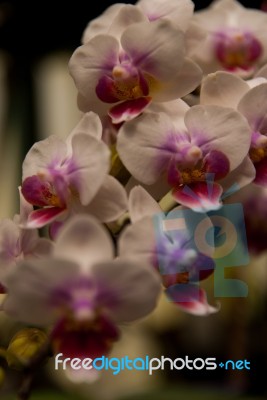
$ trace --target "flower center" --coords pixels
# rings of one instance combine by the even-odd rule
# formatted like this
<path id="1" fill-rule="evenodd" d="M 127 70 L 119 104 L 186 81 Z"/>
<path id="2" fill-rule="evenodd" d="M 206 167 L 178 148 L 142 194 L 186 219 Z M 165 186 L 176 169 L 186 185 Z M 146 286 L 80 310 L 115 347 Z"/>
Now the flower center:
<path id="1" fill-rule="evenodd" d="M 254 35 L 249 32 L 245 32 L 234 29 L 226 32 L 217 32 L 215 35 L 215 45 L 214 47 L 216 56 L 221 63 L 226 69 L 231 70 L 236 68 L 247 69 L 251 67 L 254 62 L 258 60 L 262 53 L 262 46 L 258 39 Z"/>
<path id="2" fill-rule="evenodd" d="M 267 155 L 267 148 L 251 148 L 249 152 L 249 155 L 254 164 L 255 163 L 262 161 Z"/>
<path id="3" fill-rule="evenodd" d="M 181 173 L 182 184 L 185 185 L 187 185 L 194 182 L 200 182 L 206 181 L 206 171 L 204 171 L 204 168 L 199 168 L 189 169 L 190 168 L 183 170 Z"/>

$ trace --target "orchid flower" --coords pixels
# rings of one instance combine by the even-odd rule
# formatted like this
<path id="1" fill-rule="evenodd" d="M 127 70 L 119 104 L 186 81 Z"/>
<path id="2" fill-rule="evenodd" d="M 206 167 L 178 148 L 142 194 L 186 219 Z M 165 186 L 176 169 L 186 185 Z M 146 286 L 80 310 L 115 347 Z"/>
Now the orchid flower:
<path id="1" fill-rule="evenodd" d="M 52 251 L 53 243 L 48 239 L 39 237 L 38 230 L 28 230 L 21 228 L 21 224 L 32 210 L 32 208 L 24 199 L 20 194 L 20 215 L 15 215 L 13 219 L 2 219 L 0 222 L 0 293 L 5 291 L 5 282 L 6 276 L 12 272 L 16 264 L 24 259 L 33 258 L 41 258 L 47 256 Z"/>
<path id="2" fill-rule="evenodd" d="M 152 311 L 156 304 L 160 289 L 160 280 L 155 271 L 145 264 L 139 264 L 137 260 L 124 258 L 113 259 L 114 255 L 114 250 L 112 242 L 106 230 L 92 217 L 80 215 L 72 218 L 64 226 L 58 236 L 52 255 L 39 260 L 26 260 L 18 264 L 7 278 L 6 282 L 8 293 L 3 305 L 4 311 L 18 320 L 30 324 L 47 327 L 51 327 L 51 339 L 56 352 L 62 352 L 65 357 L 96 357 L 107 353 L 110 349 L 112 344 L 119 336 L 118 324 L 133 321 L 145 316 Z"/>
<path id="3" fill-rule="evenodd" d="M 221 72 L 208 75 L 203 82 L 201 93 L 201 103 L 207 104 L 228 105 L 238 110 L 246 119 L 250 128 L 250 134 L 251 140 L 249 152 L 250 159 L 256 170 L 256 176 L 254 180 L 255 183 L 263 186 L 267 186 L 267 100 L 267 80 L 262 77 L 258 77 L 249 82 L 245 82 L 240 78 L 229 73 Z"/>
<path id="4" fill-rule="evenodd" d="M 65 141 L 54 136 L 37 143 L 30 149 L 23 163 L 23 171 L 22 194 L 29 203 L 38 208 L 31 212 L 24 226 L 28 228 L 38 228 L 55 221 L 63 221 L 72 214 L 81 213 L 92 213 L 102 221 L 109 222 L 116 219 L 127 209 L 127 199 L 123 187 L 112 177 L 107 175 L 110 163 L 110 153 L 108 147 L 101 141 L 102 131 L 102 126 L 98 117 L 93 112 L 85 115 L 71 134 Z"/>
<path id="5" fill-rule="evenodd" d="M 138 257 L 140 263 L 148 264 L 153 268 L 160 273 L 162 282 L 166 289 L 165 292 L 171 301 L 184 311 L 196 315 L 206 315 L 218 311 L 216 307 L 210 306 L 207 301 L 207 296 L 204 289 L 198 287 L 198 282 L 206 278 L 213 273 L 215 264 L 212 258 L 212 251 L 208 248 L 203 248 L 203 252 L 197 251 L 193 241 L 197 238 L 193 238 L 189 232 L 179 231 L 172 225 L 178 222 L 171 219 L 171 213 L 165 217 L 157 202 L 140 186 L 137 186 L 131 190 L 129 197 L 129 212 L 133 224 L 126 227 L 119 239 L 119 253 L 122 257 L 133 258 Z M 160 229 L 154 222 L 163 220 L 165 231 Z M 211 222 L 207 217 L 207 225 L 212 228 Z M 175 234 L 170 235 L 170 231 L 176 229 Z"/>
<path id="6" fill-rule="evenodd" d="M 200 68 L 193 62 L 185 57 L 184 33 L 173 26 L 169 20 L 158 20 L 151 24 L 146 18 L 141 23 L 138 15 L 135 23 L 124 29 L 121 35 L 101 34 L 94 37 L 76 50 L 69 61 L 70 71 L 79 93 L 78 104 L 82 111 L 93 111 L 102 116 L 109 115 L 114 123 L 118 124 L 136 117 L 152 102 L 166 102 L 183 96 L 195 89 L 200 82 L 202 74 Z"/>
<path id="7" fill-rule="evenodd" d="M 120 130 L 118 137 L 117 147 L 119 155 L 126 167 L 136 179 L 145 184 L 150 185 L 158 181 L 166 180 L 173 189 L 173 196 L 177 202 L 196 211 L 202 211 L 220 208 L 220 199 L 226 184 L 231 186 L 233 180 L 242 186 L 254 180 L 254 168 L 246 158 L 249 149 L 250 139 L 250 129 L 244 117 L 236 111 L 229 108 L 214 106 L 195 106 L 189 109 L 181 100 L 177 104 L 177 112 L 174 118 L 164 113 L 145 113 L 137 119 L 124 124 Z"/>
<path id="8" fill-rule="evenodd" d="M 218 70 L 225 70 L 239 75 L 246 78 L 253 75 L 256 69 L 267 60 L 267 15 L 263 11 L 245 8 L 241 4 L 234 0 L 219 0 L 214 2 L 206 9 L 195 13 L 194 18 L 195 22 L 203 29 L 205 29 L 208 35 L 205 43 L 199 49 L 194 58 L 206 74 Z"/>
<path id="9" fill-rule="evenodd" d="M 176 27 L 185 31 L 188 27 L 189 23 L 193 16 L 194 4 L 191 0 L 182 0 L 178 1 L 174 0 L 140 0 L 134 5 L 118 3 L 110 6 L 98 17 L 90 21 L 83 34 L 82 43 L 86 43 L 95 36 L 99 34 L 113 32 L 114 27 L 116 27 L 116 33 L 120 32 L 132 23 L 137 22 L 136 18 L 138 18 L 152 22 L 163 18 L 171 21 Z"/>

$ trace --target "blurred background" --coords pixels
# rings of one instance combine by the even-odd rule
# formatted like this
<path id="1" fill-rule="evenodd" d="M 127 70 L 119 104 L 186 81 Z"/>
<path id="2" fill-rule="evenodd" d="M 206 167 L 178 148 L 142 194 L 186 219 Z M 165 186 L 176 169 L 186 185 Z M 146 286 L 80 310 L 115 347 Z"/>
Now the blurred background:
<path id="1" fill-rule="evenodd" d="M 52 363 L 39 372 L 35 385 L 36 394 L 32 400 L 125 399 L 134 400 L 151 399 L 170 400 L 180 398 L 213 400 L 228 399 L 267 399 L 266 375 L 267 371 L 267 296 L 267 255 L 263 252 L 260 257 L 251 257 L 250 265 L 237 272 L 249 285 L 249 297 L 244 299 L 217 299 L 221 304 L 221 312 L 203 319 L 185 315 L 163 297 L 158 309 L 147 319 L 133 326 L 124 327 L 122 341 L 114 348 L 113 355 L 120 358 L 126 355 L 133 358 L 148 355 L 155 357 L 162 355 L 173 358 L 188 356 L 195 358 L 215 357 L 219 360 L 236 359 L 248 359 L 251 363 L 251 370 L 227 371 L 220 369 L 213 371 L 161 371 L 150 377 L 143 372 L 129 373 L 124 372 L 116 376 L 106 373 L 99 381 L 91 382 L 92 377 L 83 377 L 83 382 L 77 382 L 78 377 L 55 373 Z M 21 163 L 26 153 L 34 142 L 53 134 L 65 137 L 75 125 L 81 115 L 76 106 L 76 90 L 68 72 L 67 64 L 71 54 L 80 43 L 82 32 L 89 21 L 99 15 L 113 1 L 100 1 L 92 2 L 79 0 L 67 2 L 43 1 L 34 1 L 0 1 L 0 218 L 12 217 L 18 209 L 17 189 L 21 178 Z M 20 326 L 3 317 L 0 321 L 0 346 L 4 346 Z M 1 399 L 12 399 L 8 393 L 20 379 L 19 373 L 9 378 L 9 383 L 0 394 Z M 248 7 L 259 8 L 264 6 L 263 1 L 240 1 Z M 205 283 L 211 300 L 213 297 L 213 285 L 212 278 Z M 211 1 L 195 1 L 196 10 L 210 5 Z M 228 268 L 229 276 L 235 276 L 237 269 Z"/>

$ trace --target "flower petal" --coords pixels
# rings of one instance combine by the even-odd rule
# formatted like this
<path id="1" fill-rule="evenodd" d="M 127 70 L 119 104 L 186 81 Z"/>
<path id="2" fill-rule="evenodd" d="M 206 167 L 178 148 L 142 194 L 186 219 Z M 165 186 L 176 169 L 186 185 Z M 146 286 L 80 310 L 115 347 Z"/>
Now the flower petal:
<path id="1" fill-rule="evenodd" d="M 240 100 L 243 96 L 249 89 L 248 84 L 244 80 L 237 76 L 233 74 L 226 72 L 219 71 L 209 75 L 203 80 L 201 88 L 200 99 L 200 104 L 212 105 L 216 105 L 220 106 L 229 107 L 236 109 L 238 104 Z"/>
<path id="2" fill-rule="evenodd" d="M 67 146 L 65 142 L 61 139 L 55 136 L 51 136 L 46 139 L 38 142 L 34 144 L 27 154 L 24 161 L 22 166 L 23 170 L 23 175 L 22 179 L 23 181 L 28 177 L 41 173 L 51 165 L 56 162 L 58 165 L 66 158 L 67 154 Z"/>
<path id="3" fill-rule="evenodd" d="M 81 133 L 87 134 L 94 137 L 99 140 L 101 140 L 102 136 L 102 124 L 100 119 L 98 115 L 93 112 L 88 112 L 83 115 L 81 119 L 70 134 L 67 139 L 68 143 L 70 143 L 74 135 Z"/>
<path id="4" fill-rule="evenodd" d="M 123 102 L 116 105 L 111 108 L 108 113 L 112 120 L 112 123 L 117 124 L 121 123 L 122 122 L 131 120 L 140 115 L 149 104 L 152 100 L 151 97 L 140 97 L 140 98 Z"/>
<path id="5" fill-rule="evenodd" d="M 40 228 L 48 224 L 49 224 L 58 218 L 64 215 L 67 211 L 66 209 L 57 207 L 47 207 L 49 208 L 45 208 L 32 211 L 29 216 L 27 221 L 26 222 L 22 224 L 22 227 L 26 229 L 35 229 Z"/>
<path id="6" fill-rule="evenodd" d="M 192 1 L 188 0 L 180 0 L 179 2 L 175 0 L 165 0 L 164 2 L 160 0 L 140 0 L 136 3 L 143 11 L 150 21 L 155 21 L 155 20 L 163 18 L 171 20 L 179 29 L 186 30 L 189 22 L 193 14 L 194 5 Z"/>
<path id="7" fill-rule="evenodd" d="M 193 143 L 200 147 L 205 155 L 212 150 L 218 150 L 226 155 L 230 162 L 230 168 L 231 170 L 237 167 L 243 160 L 248 153 L 251 137 L 250 129 L 247 122 L 242 115 L 233 109 L 211 105 L 205 106 L 194 106 L 185 114 L 185 122 L 193 141 Z"/>
<path id="8" fill-rule="evenodd" d="M 117 322 L 129 322 L 145 316 L 151 312 L 156 306 L 161 288 L 160 279 L 157 273 L 147 265 L 121 258 L 116 260 L 111 263 L 104 263 L 93 266 L 92 272 L 99 287 L 106 287 L 107 292 L 114 295 L 114 301 L 105 303 L 105 296 L 100 291 L 100 296 L 99 300 L 103 305 L 113 320 Z"/>
<path id="9" fill-rule="evenodd" d="M 238 111 L 243 114 L 246 118 L 249 124 L 253 130 L 266 133 L 267 125 L 267 104 L 266 100 L 267 94 L 267 83 L 263 83 L 249 90 L 241 100 L 238 106 Z"/>
<path id="10" fill-rule="evenodd" d="M 83 34 L 82 38 L 82 42 L 83 44 L 87 42 L 93 38 L 95 36 L 99 34 L 107 33 L 108 30 L 114 19 L 120 10 L 120 9 L 124 7 L 124 4 L 121 4 L 117 3 L 119 4 L 114 4 L 109 7 L 98 17 L 89 22 Z"/>
<path id="11" fill-rule="evenodd" d="M 255 179 L 255 173 L 256 175 L 255 167 L 249 157 L 245 157 L 242 163 L 225 178 L 220 181 L 220 185 L 223 187 L 224 191 L 223 198 L 227 197 L 233 193 L 234 193 L 250 183 Z"/>
<path id="12" fill-rule="evenodd" d="M 24 261 L 16 266 L 12 272 L 6 279 L 5 283 L 8 290 L 8 294 L 4 301 L 3 310 L 9 315 L 22 322 L 42 326 L 46 326 L 56 321 L 59 313 L 53 312 L 51 301 L 51 294 L 56 287 L 64 282 L 71 282 L 77 274 L 79 270 L 78 265 L 66 260 L 58 260 L 46 258 L 46 259 Z"/>
<path id="13" fill-rule="evenodd" d="M 73 78 L 77 88 L 80 94 L 91 102 L 96 102 L 95 105 L 98 106 L 100 102 L 96 95 L 95 91 L 99 78 L 104 74 L 112 71 L 113 67 L 119 63 L 119 42 L 114 37 L 107 35 L 98 35 L 83 45 L 76 49 L 71 58 L 69 64 L 70 73 Z M 100 111 L 92 108 L 91 110 L 96 112 Z"/>
<path id="14" fill-rule="evenodd" d="M 205 316 L 219 311 L 219 307 L 214 307 L 209 305 L 207 301 L 207 297 L 206 293 L 203 289 L 199 288 L 199 286 L 191 284 L 181 284 L 168 287 L 165 292 L 169 299 L 177 305 L 184 311 L 191 314 L 199 316 Z"/>
<path id="15" fill-rule="evenodd" d="M 267 160 L 265 157 L 264 159 L 256 164 L 255 163 L 256 172 L 256 176 L 254 182 L 265 187 L 267 186 Z"/>
<path id="16" fill-rule="evenodd" d="M 130 26 L 123 34 L 121 38 L 122 47 L 131 58 L 134 64 L 160 81 L 169 81 L 172 76 L 176 75 L 183 63 L 185 51 L 184 46 L 184 36 L 182 31 L 175 29 L 169 21 L 163 20 L 152 22 L 154 23 L 144 22 Z M 175 59 L 175 63 L 171 62 Z"/>
<path id="17" fill-rule="evenodd" d="M 147 21 L 147 17 L 144 14 L 139 8 L 134 5 L 128 4 L 127 4 L 122 7 L 121 7 L 114 19 L 108 30 L 108 34 L 118 38 L 119 39 L 124 31 L 132 24 Z"/>
<path id="18" fill-rule="evenodd" d="M 60 231 L 56 241 L 54 252 L 55 257 L 68 260 L 73 261 L 80 265 L 83 270 L 88 272 L 94 263 L 99 262 L 109 261 L 113 256 L 114 251 L 112 242 L 107 232 L 96 219 L 87 215 L 76 215 L 69 220 Z"/>
<path id="19" fill-rule="evenodd" d="M 126 167 L 136 179 L 145 184 L 152 184 L 156 182 L 161 175 L 167 168 L 170 160 L 176 150 L 168 147 L 165 143 L 169 132 L 174 131 L 174 127 L 170 118 L 166 115 L 162 113 L 146 113 L 137 119 L 129 122 L 123 125 L 119 132 L 117 140 L 117 150 L 121 159 Z"/>
<path id="20" fill-rule="evenodd" d="M 145 217 L 153 216 L 153 215 L 162 211 L 160 207 L 156 201 L 149 194 L 142 186 L 138 185 L 133 188 L 130 192 L 129 199 L 129 211 L 132 223 L 134 223 L 140 220 Z"/>
<path id="21" fill-rule="evenodd" d="M 72 141 L 72 148 L 73 152 L 72 157 L 74 164 L 73 168 L 68 174 L 70 184 L 78 191 L 82 205 L 87 205 L 97 192 L 101 186 L 110 167 L 110 152 L 107 146 L 103 142 L 83 133 L 73 136 Z"/>
<path id="22" fill-rule="evenodd" d="M 181 204 L 197 212 L 204 212 L 217 209 L 221 207 L 221 203 L 220 200 L 223 190 L 221 186 L 215 182 L 196 182 L 198 183 L 193 183 L 188 186 L 175 188 L 172 193 L 176 201 Z"/>
<path id="23" fill-rule="evenodd" d="M 120 217 L 123 213 L 127 211 L 128 205 L 128 201 L 125 189 L 113 176 L 107 175 L 102 186 L 100 188 L 96 195 L 90 203 L 89 205 L 82 208 L 81 212 L 85 213 L 89 213 L 93 215 L 102 222 L 108 223 L 109 222 L 114 221 Z"/>
<path id="24" fill-rule="evenodd" d="M 198 65 L 189 59 L 185 58 L 180 70 L 161 86 L 160 90 L 150 91 L 154 101 L 168 101 L 183 97 L 191 92 L 201 83 L 202 75 L 202 71 Z"/>
<path id="25" fill-rule="evenodd" d="M 146 217 L 131 225 L 127 226 L 123 231 L 119 238 L 118 245 L 118 250 L 119 256 L 124 258 L 131 259 L 135 260 L 141 264 L 141 262 L 150 265 L 152 269 L 154 266 L 154 253 L 156 245 L 155 228 L 154 229 L 153 219 L 150 217 Z"/>

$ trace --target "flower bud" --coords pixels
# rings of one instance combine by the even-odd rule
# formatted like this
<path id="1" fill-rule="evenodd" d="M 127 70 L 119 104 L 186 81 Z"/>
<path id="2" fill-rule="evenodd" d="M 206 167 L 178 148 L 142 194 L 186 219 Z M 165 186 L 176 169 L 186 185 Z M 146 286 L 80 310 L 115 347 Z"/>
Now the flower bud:
<path id="1" fill-rule="evenodd" d="M 28 328 L 20 331 L 13 337 L 11 341 L 7 350 L 6 360 L 10 368 L 17 369 L 22 369 L 30 364 L 32 360 L 36 357 L 47 341 L 47 335 L 42 331 L 38 329 L 34 328 Z"/>

